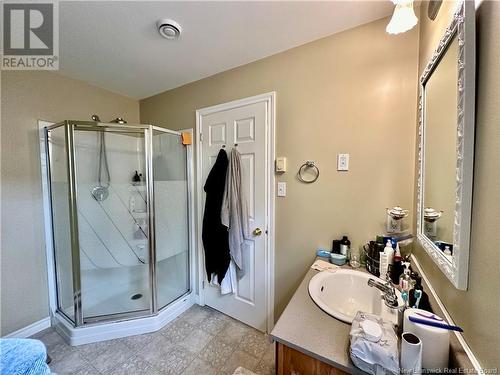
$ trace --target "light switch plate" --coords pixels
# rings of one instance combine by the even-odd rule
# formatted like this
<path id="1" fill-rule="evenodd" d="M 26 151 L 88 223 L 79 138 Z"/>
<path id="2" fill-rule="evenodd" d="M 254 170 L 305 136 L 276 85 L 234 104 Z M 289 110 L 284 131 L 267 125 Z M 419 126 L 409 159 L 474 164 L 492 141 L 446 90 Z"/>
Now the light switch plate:
<path id="1" fill-rule="evenodd" d="M 337 159 L 337 170 L 340 171 L 348 171 L 349 169 L 349 154 L 338 154 Z"/>
<path id="2" fill-rule="evenodd" d="M 276 173 L 282 173 L 286 172 L 286 157 L 277 157 L 275 167 Z"/>
<path id="3" fill-rule="evenodd" d="M 280 197 L 286 197 L 286 182 L 278 182 L 277 196 Z"/>

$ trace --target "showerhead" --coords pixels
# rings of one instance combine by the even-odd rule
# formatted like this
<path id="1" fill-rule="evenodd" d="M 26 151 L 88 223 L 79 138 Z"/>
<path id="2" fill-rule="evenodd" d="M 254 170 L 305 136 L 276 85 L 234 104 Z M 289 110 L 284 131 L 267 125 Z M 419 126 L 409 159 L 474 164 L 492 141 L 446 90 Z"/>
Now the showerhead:
<path id="1" fill-rule="evenodd" d="M 126 122 L 123 118 L 120 117 L 118 117 L 113 120 L 109 122 L 111 123 L 126 124 L 127 124 L 127 120 Z"/>
<path id="2" fill-rule="evenodd" d="M 108 187 L 99 185 L 94 187 L 91 192 L 92 195 L 96 201 L 101 202 L 105 200 L 108 196 L 109 195 L 109 191 Z"/>
<path id="3" fill-rule="evenodd" d="M 120 117 L 118 117 L 113 120 L 110 121 L 110 123 L 127 124 L 127 121 Z M 98 122 L 102 122 L 97 114 L 93 114 L 91 117 L 92 121 Z"/>

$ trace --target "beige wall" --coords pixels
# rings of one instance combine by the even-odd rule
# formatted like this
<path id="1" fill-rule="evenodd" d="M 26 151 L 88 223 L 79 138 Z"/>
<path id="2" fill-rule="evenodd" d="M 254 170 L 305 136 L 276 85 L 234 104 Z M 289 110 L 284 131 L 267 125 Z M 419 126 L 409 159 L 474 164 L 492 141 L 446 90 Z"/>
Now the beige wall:
<path id="1" fill-rule="evenodd" d="M 42 119 L 55 122 L 67 119 L 89 119 L 92 114 L 97 113 L 104 121 L 119 116 L 131 122 L 139 122 L 139 102 L 50 72 L 3 72 L 2 74 L 1 91 L 1 209 L 2 222 L 1 235 L 1 335 L 7 334 L 48 316 L 48 300 L 41 193 L 41 184 L 37 120 Z"/>
<path id="2" fill-rule="evenodd" d="M 500 305 L 498 298 L 500 287 L 500 278 L 498 272 L 498 245 L 500 241 L 500 233 L 497 226 L 500 221 L 500 175 L 497 171 L 500 155 L 500 112 L 497 105 L 500 100 L 500 25 L 500 2 L 492 1 L 484 1 L 476 12 L 477 28 L 477 78 L 475 159 L 471 246 L 470 253 L 469 286 L 468 291 L 459 291 L 452 285 L 435 265 L 420 246 L 416 246 L 416 254 L 424 269 L 455 322 L 464 328 L 464 337 L 484 368 L 499 366 L 500 350 L 500 325 L 497 320 L 500 315 Z M 445 2 L 436 22 L 431 22 L 425 16 L 428 3 L 423 3 L 420 21 L 420 72 L 424 68 L 447 24 L 454 4 Z"/>
<path id="3" fill-rule="evenodd" d="M 383 19 L 287 51 L 140 101 L 141 123 L 152 123 L 174 129 L 195 128 L 195 109 L 271 91 L 277 92 L 277 120 L 276 137 L 277 155 L 288 157 L 288 172 L 276 178 L 287 183 L 287 198 L 277 198 L 276 217 L 276 269 L 275 317 L 279 316 L 313 260 L 317 247 L 330 248 L 332 239 L 347 233 L 356 247 L 384 230 L 385 208 L 396 204 L 411 208 L 413 202 L 414 154 L 417 86 L 418 28 L 398 36 L 390 36 L 384 31 L 388 20 Z M 306 160 L 315 160 L 321 171 L 321 176 L 316 184 L 306 185 L 296 180 L 296 170 Z M 336 153 L 350 153 L 350 172 L 336 172 Z"/>

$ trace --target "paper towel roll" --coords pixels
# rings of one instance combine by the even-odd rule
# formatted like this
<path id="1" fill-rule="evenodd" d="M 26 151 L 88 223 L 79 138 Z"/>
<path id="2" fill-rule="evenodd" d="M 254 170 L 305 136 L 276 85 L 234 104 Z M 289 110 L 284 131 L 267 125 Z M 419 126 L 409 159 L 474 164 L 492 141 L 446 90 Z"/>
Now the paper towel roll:
<path id="1" fill-rule="evenodd" d="M 412 322 L 408 319 L 410 315 L 417 315 L 414 313 L 418 312 L 427 316 L 432 315 L 427 311 L 419 309 L 410 308 L 405 311 L 404 316 L 403 331 L 415 334 L 420 340 L 422 344 L 422 367 L 429 370 L 440 369 L 444 369 L 448 367 L 449 357 L 449 349 L 450 331 L 440 328 L 434 327 Z"/>
<path id="2" fill-rule="evenodd" d="M 408 332 L 404 332 L 402 335 L 401 350 L 400 365 L 402 374 L 412 375 L 413 374 L 421 374 L 422 366 L 422 343 L 418 337 L 412 333 Z"/>

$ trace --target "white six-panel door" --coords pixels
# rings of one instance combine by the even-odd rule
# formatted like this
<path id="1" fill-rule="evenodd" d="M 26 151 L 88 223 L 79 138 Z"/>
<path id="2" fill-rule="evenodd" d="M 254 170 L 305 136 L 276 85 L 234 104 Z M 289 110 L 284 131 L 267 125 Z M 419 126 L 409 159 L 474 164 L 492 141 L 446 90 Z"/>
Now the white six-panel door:
<path id="1" fill-rule="evenodd" d="M 206 304 L 261 331 L 267 331 L 268 307 L 267 293 L 269 278 L 269 266 L 266 259 L 268 218 L 267 219 L 268 186 L 266 178 L 268 168 L 266 164 L 268 113 L 268 102 L 261 101 L 252 104 L 248 104 L 207 114 L 200 113 L 199 118 L 199 129 L 201 133 L 201 161 L 201 180 L 198 185 L 198 189 L 203 189 L 204 184 L 218 153 L 223 146 L 229 156 L 231 150 L 234 146 L 240 152 L 243 166 L 243 184 L 248 202 L 251 239 L 247 241 L 243 254 L 243 262 L 244 274 L 237 282 L 237 292 L 233 294 L 221 295 L 219 288 L 205 282 L 203 290 Z M 205 194 L 202 190 L 202 201 L 200 206 L 203 210 L 205 202 Z"/>

